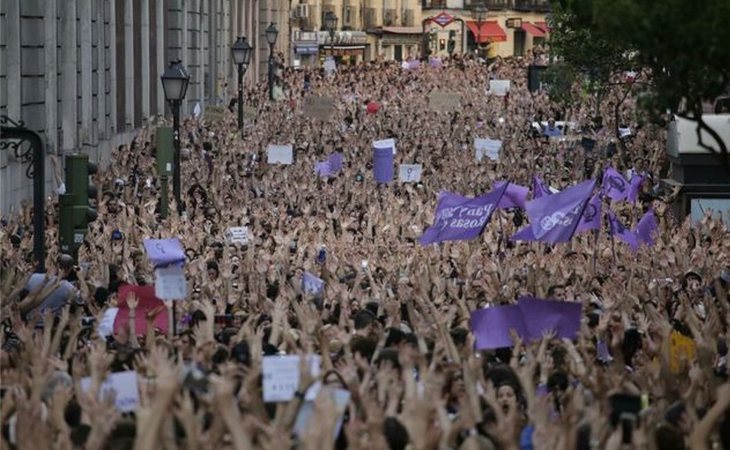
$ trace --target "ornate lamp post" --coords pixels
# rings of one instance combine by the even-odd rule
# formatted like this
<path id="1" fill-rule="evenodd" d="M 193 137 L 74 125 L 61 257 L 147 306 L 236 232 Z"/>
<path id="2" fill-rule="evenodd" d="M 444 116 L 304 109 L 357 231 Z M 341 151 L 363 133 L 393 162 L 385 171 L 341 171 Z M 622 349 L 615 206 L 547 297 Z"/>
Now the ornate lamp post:
<path id="1" fill-rule="evenodd" d="M 329 33 L 330 41 L 330 45 L 331 55 L 334 61 L 334 43 L 335 31 L 337 27 L 338 19 L 335 13 L 331 11 L 327 11 L 324 18 L 324 24 L 326 29 Z"/>
<path id="2" fill-rule="evenodd" d="M 180 107 L 185 97 L 190 78 L 180 60 L 172 61 L 161 77 L 165 97 L 171 109 L 173 116 L 173 141 L 174 147 L 173 166 L 173 191 L 179 212 L 182 211 L 180 176 L 180 138 L 179 134 L 180 122 Z"/>
<path id="3" fill-rule="evenodd" d="M 269 45 L 270 51 L 268 63 L 268 70 L 269 92 L 269 98 L 272 102 L 274 99 L 274 77 L 273 58 L 274 46 L 276 43 L 278 35 L 278 30 L 276 26 L 272 21 L 265 31 L 266 39 Z"/>
<path id="4" fill-rule="evenodd" d="M 231 48 L 233 60 L 237 64 L 238 68 L 238 126 L 239 130 L 243 130 L 243 77 L 250 63 L 253 48 L 251 46 L 244 37 L 239 36 Z"/>

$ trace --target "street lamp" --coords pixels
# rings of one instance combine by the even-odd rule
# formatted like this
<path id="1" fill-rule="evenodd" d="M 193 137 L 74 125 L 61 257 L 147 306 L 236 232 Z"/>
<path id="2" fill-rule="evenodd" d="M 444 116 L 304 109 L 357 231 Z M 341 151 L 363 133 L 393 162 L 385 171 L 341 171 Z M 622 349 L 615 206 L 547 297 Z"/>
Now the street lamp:
<path id="1" fill-rule="evenodd" d="M 278 30 L 272 21 L 265 31 L 266 39 L 269 45 L 270 51 L 268 65 L 269 94 L 269 98 L 272 102 L 274 99 L 273 80 L 274 82 L 273 59 L 274 46 L 278 36 Z"/>
<path id="2" fill-rule="evenodd" d="M 246 37 L 239 36 L 231 48 L 233 61 L 238 65 L 238 126 L 239 130 L 243 130 L 243 77 L 250 63 L 253 48 L 248 43 Z"/>
<path id="3" fill-rule="evenodd" d="M 337 27 L 338 19 L 337 15 L 332 11 L 327 11 L 325 14 L 324 21 L 325 28 L 329 32 L 331 56 L 334 61 L 334 43 L 335 31 Z"/>
<path id="4" fill-rule="evenodd" d="M 479 56 L 481 47 L 481 27 L 485 20 L 487 16 L 487 10 L 484 5 L 480 4 L 474 8 L 474 13 L 476 17 L 477 27 L 478 32 L 477 33 L 477 56 Z"/>
<path id="5" fill-rule="evenodd" d="M 173 191 L 179 212 L 182 211 L 180 177 L 180 139 L 179 135 L 180 121 L 180 108 L 182 101 L 185 97 L 189 81 L 189 76 L 185 70 L 180 60 L 170 61 L 170 66 L 166 69 L 161 78 L 163 88 L 165 97 L 170 106 L 173 116 L 173 140 L 174 146 Z"/>

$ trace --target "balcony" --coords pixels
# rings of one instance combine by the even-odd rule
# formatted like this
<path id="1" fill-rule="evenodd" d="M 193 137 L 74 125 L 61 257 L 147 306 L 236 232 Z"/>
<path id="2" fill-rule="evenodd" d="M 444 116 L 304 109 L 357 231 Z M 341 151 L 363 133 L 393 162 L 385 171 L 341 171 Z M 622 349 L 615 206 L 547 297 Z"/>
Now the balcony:
<path id="1" fill-rule="evenodd" d="M 397 21 L 398 21 L 397 15 L 395 9 L 385 9 L 383 15 L 383 26 L 394 26 L 398 25 Z"/>
<path id="2" fill-rule="evenodd" d="M 521 11 L 544 12 L 551 12 L 551 6 L 549 0 L 514 0 L 514 5 L 513 9 L 517 11 Z"/>
<path id="3" fill-rule="evenodd" d="M 406 9 L 405 12 L 403 19 L 403 26 L 410 27 L 416 26 L 415 21 L 415 11 L 411 9 Z"/>
<path id="4" fill-rule="evenodd" d="M 363 11 L 363 15 L 364 29 L 366 30 L 374 28 L 381 26 L 381 22 L 377 16 L 375 8 L 365 8 Z"/>
<path id="5" fill-rule="evenodd" d="M 484 6 L 488 10 L 492 11 L 509 9 L 513 0 L 465 0 L 465 9 L 473 9 L 479 6 Z"/>
<path id="6" fill-rule="evenodd" d="M 447 7 L 447 1 L 445 0 L 421 0 L 421 3 L 422 9 L 446 9 Z"/>

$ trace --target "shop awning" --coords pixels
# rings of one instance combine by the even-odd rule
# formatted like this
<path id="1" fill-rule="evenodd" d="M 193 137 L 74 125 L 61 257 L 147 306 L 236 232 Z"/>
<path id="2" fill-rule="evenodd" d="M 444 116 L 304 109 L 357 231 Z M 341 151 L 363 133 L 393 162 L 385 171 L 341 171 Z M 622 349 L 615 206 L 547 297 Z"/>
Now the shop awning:
<path id="1" fill-rule="evenodd" d="M 535 22 L 535 26 L 540 29 L 545 33 L 549 33 L 549 28 L 547 22 L 543 21 L 537 21 L 539 22 Z"/>
<path id="2" fill-rule="evenodd" d="M 382 33 L 399 34 L 422 34 L 424 30 L 420 27 L 382 27 Z"/>
<path id="3" fill-rule="evenodd" d="M 507 40 L 506 33 L 496 21 L 490 21 L 481 23 L 481 27 L 478 26 L 477 22 L 473 21 L 467 21 L 467 25 L 480 45 L 487 42 L 503 42 Z"/>
<path id="4" fill-rule="evenodd" d="M 525 31 L 530 34 L 534 37 L 543 37 L 545 36 L 545 32 L 544 30 L 529 22 L 523 21 L 522 24 L 521 28 Z"/>

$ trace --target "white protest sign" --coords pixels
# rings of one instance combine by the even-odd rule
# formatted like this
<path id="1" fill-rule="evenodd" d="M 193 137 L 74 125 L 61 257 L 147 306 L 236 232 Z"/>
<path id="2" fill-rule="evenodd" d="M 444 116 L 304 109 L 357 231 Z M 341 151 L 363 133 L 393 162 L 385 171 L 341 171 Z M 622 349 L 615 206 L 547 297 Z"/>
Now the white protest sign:
<path id="1" fill-rule="evenodd" d="M 197 102 L 194 107 L 193 112 L 193 116 L 197 119 L 201 116 L 202 110 L 201 106 L 199 102 Z"/>
<path id="2" fill-rule="evenodd" d="M 291 144 L 283 145 L 269 144 L 267 151 L 267 162 L 270 164 L 280 164 L 289 165 L 293 164 L 293 147 Z"/>
<path id="3" fill-rule="evenodd" d="M 632 134 L 630 128 L 623 128 L 619 127 L 618 130 L 621 138 L 631 136 Z"/>
<path id="4" fill-rule="evenodd" d="M 121 412 L 130 412 L 135 410 L 139 404 L 139 393 L 138 388 L 137 375 L 135 371 L 126 371 L 124 372 L 111 373 L 103 383 L 99 391 L 99 398 L 103 400 L 109 391 L 115 391 L 115 406 Z M 85 377 L 80 380 L 81 389 L 85 392 L 89 390 L 91 385 L 91 377 Z"/>
<path id="5" fill-rule="evenodd" d="M 251 234 L 249 229 L 246 225 L 242 227 L 231 227 L 226 234 L 228 241 L 232 243 L 248 244 L 251 239 Z"/>
<path id="6" fill-rule="evenodd" d="M 499 158 L 502 142 L 501 140 L 495 140 L 487 138 L 475 138 L 474 142 L 475 150 L 475 156 L 477 161 L 480 162 L 486 156 L 491 160 L 495 161 L 500 159 Z"/>
<path id="7" fill-rule="evenodd" d="M 155 296 L 164 300 L 182 300 L 186 298 L 187 294 L 187 285 L 183 267 L 176 264 L 172 264 L 166 267 L 160 267 L 155 270 Z"/>
<path id="8" fill-rule="evenodd" d="M 327 75 L 330 75 L 336 71 L 336 64 L 333 58 L 328 56 L 324 63 L 324 68 Z"/>
<path id="9" fill-rule="evenodd" d="M 107 309 L 100 320 L 97 328 L 97 332 L 101 338 L 106 339 L 106 337 L 113 334 L 114 324 L 119 308 L 115 308 L 117 307 Z"/>
<path id="10" fill-rule="evenodd" d="M 262 372 L 263 398 L 264 402 L 284 402 L 292 400 L 296 391 L 299 387 L 299 371 L 300 355 L 287 355 L 285 356 L 264 356 L 262 360 Z M 313 376 L 318 376 L 320 369 L 320 356 L 316 355 L 307 355 L 310 372 Z"/>
<path id="11" fill-rule="evenodd" d="M 325 96 L 309 96 L 304 99 L 304 116 L 319 119 L 324 121 L 328 120 L 335 110 L 334 102 L 333 98 Z"/>
<path id="12" fill-rule="evenodd" d="M 393 153 L 395 156 L 396 152 L 396 146 L 395 139 L 390 138 L 388 139 L 384 139 L 373 141 L 373 148 L 383 149 L 388 148 L 392 148 Z"/>
<path id="13" fill-rule="evenodd" d="M 505 96 L 509 92 L 511 83 L 510 80 L 490 80 L 489 87 L 489 93 L 494 95 L 501 96 Z"/>
<path id="14" fill-rule="evenodd" d="M 450 112 L 459 108 L 461 98 L 460 94 L 443 90 L 435 90 L 429 94 L 429 106 L 431 110 L 438 112 Z"/>
<path id="15" fill-rule="evenodd" d="M 401 164 L 399 167 L 399 181 L 406 183 L 409 182 L 415 182 L 417 183 L 421 181 L 422 168 L 422 164 Z"/>
<path id="16" fill-rule="evenodd" d="M 338 418 L 333 435 L 333 442 L 340 433 L 343 421 L 343 414 L 351 398 L 351 394 L 348 390 L 340 389 L 322 388 L 322 395 L 327 395 L 334 402 L 338 416 Z M 314 412 L 314 404 L 313 399 L 307 399 L 301 406 L 297 415 L 294 427 L 294 431 L 297 436 L 303 436 L 306 429 Z M 312 391 L 311 388 L 308 393 Z"/>

